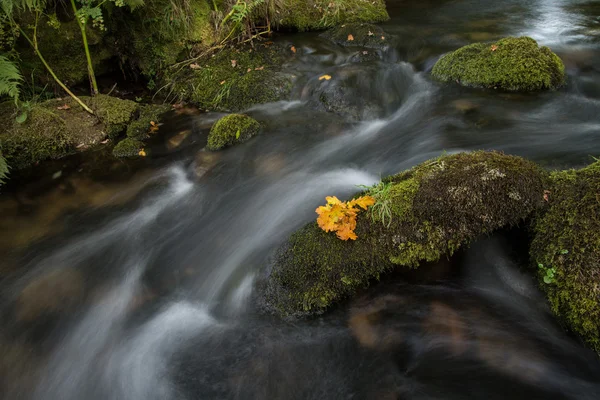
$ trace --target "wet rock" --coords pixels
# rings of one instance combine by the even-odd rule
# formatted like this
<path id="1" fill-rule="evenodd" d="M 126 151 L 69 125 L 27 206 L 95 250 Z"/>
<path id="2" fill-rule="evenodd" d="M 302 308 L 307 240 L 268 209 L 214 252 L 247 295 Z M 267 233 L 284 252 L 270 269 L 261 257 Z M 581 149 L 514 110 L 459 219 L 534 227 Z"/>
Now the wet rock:
<path id="1" fill-rule="evenodd" d="M 349 57 L 348 61 L 350 62 L 357 63 L 377 61 L 383 59 L 381 51 L 371 49 L 369 50 L 361 50 L 356 52 Z"/>
<path id="2" fill-rule="evenodd" d="M 536 41 L 528 37 L 502 39 L 494 43 L 474 43 L 442 56 L 432 69 L 432 76 L 443 82 L 456 82 L 464 86 L 500 89 L 508 91 L 534 91 L 548 89 L 556 89 L 565 83 L 565 68 L 560 58 L 547 47 L 539 47 Z"/>
<path id="3" fill-rule="evenodd" d="M 537 271 L 541 287 L 548 297 L 552 310 L 566 327 L 577 334 L 594 350 L 600 355 L 600 219 L 600 162 L 597 161 L 584 169 L 556 172 L 551 175 L 551 184 L 544 194 L 549 206 L 547 213 L 536 220 L 533 228 L 535 235 L 531 245 L 531 259 Z"/>
<path id="4" fill-rule="evenodd" d="M 77 270 L 70 268 L 65 268 L 61 269 L 55 269 L 36 279 L 31 282 L 23 289 L 18 297 L 16 305 L 16 314 L 19 321 L 26 322 L 34 321 L 46 314 L 58 314 L 70 311 L 83 300 L 84 292 L 84 282 L 82 274 Z"/>
<path id="5" fill-rule="evenodd" d="M 342 46 L 352 46 L 369 48 L 374 49 L 385 49 L 389 44 L 390 39 L 382 28 L 376 25 L 361 23 L 351 23 L 342 25 L 331 29 L 322 34 L 320 36 Z"/>
<path id="6" fill-rule="evenodd" d="M 167 143 L 167 147 L 169 150 L 173 150 L 179 147 L 192 132 L 191 130 L 184 130 L 175 135 L 168 139 Z"/>
<path id="7" fill-rule="evenodd" d="M 144 143 L 138 140 L 130 138 L 125 138 L 118 143 L 114 148 L 112 154 L 116 157 L 123 158 L 138 157 L 144 148 Z"/>
<path id="8" fill-rule="evenodd" d="M 464 99 L 459 99 L 457 100 L 456 100 L 451 103 L 454 108 L 458 111 L 462 113 L 468 113 L 474 111 L 478 109 L 478 105 L 475 103 L 471 101 Z"/>
<path id="9" fill-rule="evenodd" d="M 381 184 L 365 192 L 374 196 L 390 212 L 385 222 L 380 213 L 364 212 L 358 214 L 356 232 L 358 239 L 354 241 L 342 241 L 333 233 L 325 233 L 314 221 L 297 231 L 276 253 L 264 294 L 264 301 L 277 313 L 286 316 L 320 313 L 335 303 L 350 296 L 373 279 L 392 268 L 415 267 L 425 261 L 434 261 L 450 255 L 479 236 L 503 227 L 517 224 L 542 207 L 547 175 L 540 167 L 524 159 L 495 152 L 460 153 L 431 160 L 399 174 L 386 178 Z"/>
<path id="10" fill-rule="evenodd" d="M 207 148 L 212 151 L 220 150 L 224 148 L 248 141 L 258 133 L 260 129 L 260 124 L 255 120 L 247 115 L 239 114 L 232 114 L 219 119 L 213 126 L 209 134 Z"/>
<path id="11" fill-rule="evenodd" d="M 195 163 L 194 172 L 197 178 L 201 178 L 213 168 L 217 163 L 220 157 L 219 153 L 202 150 L 203 151 L 198 152 L 195 159 Z"/>

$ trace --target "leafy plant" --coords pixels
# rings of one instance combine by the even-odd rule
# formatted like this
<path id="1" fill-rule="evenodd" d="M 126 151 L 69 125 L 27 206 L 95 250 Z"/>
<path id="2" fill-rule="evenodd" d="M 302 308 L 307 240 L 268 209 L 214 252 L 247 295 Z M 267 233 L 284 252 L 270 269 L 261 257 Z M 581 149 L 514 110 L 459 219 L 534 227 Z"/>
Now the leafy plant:
<path id="1" fill-rule="evenodd" d="M 542 270 L 544 273 L 543 279 L 544 283 L 549 284 L 551 284 L 555 282 L 555 276 L 556 270 L 553 268 L 548 268 L 543 265 L 544 264 L 538 263 L 538 268 Z"/>
<path id="2" fill-rule="evenodd" d="M 253 26 L 252 19 L 251 17 L 254 11 L 261 5 L 265 4 L 265 0 L 237 0 L 231 7 L 228 13 L 223 18 L 220 23 L 221 28 L 225 27 L 227 23 L 231 20 L 232 24 L 229 33 L 221 42 L 221 44 L 225 43 L 228 40 L 236 33 L 247 31 L 248 32 L 252 30 Z M 261 34 L 270 32 L 270 26 L 268 25 L 266 30 L 258 34 Z M 249 35 L 251 40 L 253 38 Z"/>
<path id="3" fill-rule="evenodd" d="M 327 232 L 335 231 L 338 238 L 345 241 L 349 240 L 356 240 L 357 236 L 354 231 L 356 227 L 356 217 L 361 208 L 366 210 L 375 203 L 375 199 L 370 196 L 363 196 L 347 202 L 341 202 L 335 195 L 326 197 L 327 205 L 316 208 L 316 212 L 319 216 L 317 219 L 318 226 L 323 230 Z"/>
<path id="4" fill-rule="evenodd" d="M 20 93 L 20 85 L 23 80 L 23 78 L 19 70 L 15 64 L 6 57 L 0 54 L 0 96 L 6 95 L 13 99 L 17 104 Z"/>
<path id="5" fill-rule="evenodd" d="M 391 190 L 394 185 L 390 182 L 380 182 L 370 187 L 362 185 L 358 186 L 368 190 L 369 194 L 375 199 L 375 203 L 369 211 L 374 221 L 377 220 L 381 221 L 388 228 L 392 222 L 392 214 L 393 194 Z"/>
<path id="6" fill-rule="evenodd" d="M 46 5 L 46 0 L 0 0 L 0 8 L 3 13 L 3 17 L 13 30 L 18 31 L 21 36 L 28 42 L 41 62 L 52 77 L 60 87 L 80 105 L 83 109 L 91 114 L 95 114 L 92 110 L 62 82 L 48 63 L 42 54 L 39 49 L 37 38 L 37 29 L 40 17 Z M 24 29 L 15 19 L 15 13 L 21 11 L 29 11 L 33 13 L 34 19 L 34 23 Z M 29 34 L 24 30 L 30 27 L 33 33 Z"/>
<path id="7" fill-rule="evenodd" d="M 7 163 L 5 159 L 0 152 L 0 185 L 2 185 L 5 181 L 9 172 L 9 168 Z"/>

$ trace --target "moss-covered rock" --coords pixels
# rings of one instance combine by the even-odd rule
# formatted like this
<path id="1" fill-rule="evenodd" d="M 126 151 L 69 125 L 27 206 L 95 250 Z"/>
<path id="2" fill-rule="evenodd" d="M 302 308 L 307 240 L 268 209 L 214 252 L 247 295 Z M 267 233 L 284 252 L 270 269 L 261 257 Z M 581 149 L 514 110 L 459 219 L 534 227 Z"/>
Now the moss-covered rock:
<path id="1" fill-rule="evenodd" d="M 133 101 L 120 99 L 105 95 L 100 94 L 91 99 L 90 104 L 92 108 L 100 120 L 105 126 L 105 133 L 112 139 L 116 138 L 127 129 L 127 126 L 137 113 L 139 105 Z"/>
<path id="2" fill-rule="evenodd" d="M 321 34 L 322 37 L 342 46 L 353 46 L 377 49 L 381 49 L 389 45 L 389 38 L 381 27 L 372 24 L 364 23 L 352 23 L 335 27 Z"/>
<path id="3" fill-rule="evenodd" d="M 317 30 L 324 29 L 347 23 L 362 22 L 369 22 L 374 23 L 386 21 L 389 17 L 384 0 L 342 0 L 338 1 L 322 0 L 284 0 L 280 2 L 276 2 L 275 11 L 271 16 L 271 19 L 275 25 L 284 28 L 302 31 Z"/>
<path id="4" fill-rule="evenodd" d="M 249 47 L 238 49 L 224 49 L 208 59 L 190 65 L 168 78 L 172 83 L 173 92 L 181 99 L 191 102 L 205 109 L 229 111 L 241 111 L 253 105 L 287 99 L 290 93 L 294 79 L 293 75 L 281 72 L 281 65 L 294 54 L 288 49 L 277 46 L 255 46 L 255 50 Z"/>
<path id="5" fill-rule="evenodd" d="M 260 129 L 260 124 L 255 120 L 247 115 L 237 114 L 232 114 L 219 119 L 213 126 L 209 134 L 207 148 L 213 151 L 219 150 L 223 148 L 247 141 L 258 133 Z"/>
<path id="6" fill-rule="evenodd" d="M 145 105 L 140 107 L 139 117 L 128 125 L 127 130 L 127 137 L 139 140 L 148 138 L 148 134 L 152 126 L 156 126 L 160 121 L 162 115 L 171 109 L 171 105 Z"/>
<path id="7" fill-rule="evenodd" d="M 444 256 L 448 256 L 477 237 L 502 227 L 517 224 L 542 205 L 547 174 L 535 164 L 518 157 L 492 152 L 479 151 L 445 156 L 421 164 L 408 171 L 386 178 L 379 186 L 368 191 L 377 201 L 378 206 L 358 215 L 356 233 L 359 238 L 355 241 L 342 241 L 332 233 L 326 233 L 313 222 L 296 232 L 276 254 L 272 270 L 267 280 L 264 299 L 269 308 L 284 316 L 321 312 L 336 302 L 352 294 L 394 266 L 417 267 L 421 262 L 435 261 Z"/>
<path id="8" fill-rule="evenodd" d="M 531 245 L 531 256 L 539 273 L 540 284 L 548 297 L 552 310 L 568 328 L 580 336 L 593 349 L 600 354 L 600 161 L 582 169 L 556 172 L 551 175 L 551 184 L 548 195 L 549 210 L 535 221 L 534 228 L 535 235 Z"/>
<path id="9" fill-rule="evenodd" d="M 118 143 L 113 149 L 113 155 L 120 158 L 129 157 L 137 157 L 144 148 L 144 143 L 138 140 L 130 138 L 125 138 Z"/>
<path id="10" fill-rule="evenodd" d="M 457 82 L 464 86 L 502 89 L 509 91 L 534 91 L 546 89 L 555 89 L 564 84 L 565 80 L 564 66 L 560 58 L 547 47 L 539 47 L 536 41 L 528 37 L 509 37 L 493 43 L 477 43 L 465 46 L 451 53 L 442 56 L 432 69 L 432 76 L 444 82 Z"/>

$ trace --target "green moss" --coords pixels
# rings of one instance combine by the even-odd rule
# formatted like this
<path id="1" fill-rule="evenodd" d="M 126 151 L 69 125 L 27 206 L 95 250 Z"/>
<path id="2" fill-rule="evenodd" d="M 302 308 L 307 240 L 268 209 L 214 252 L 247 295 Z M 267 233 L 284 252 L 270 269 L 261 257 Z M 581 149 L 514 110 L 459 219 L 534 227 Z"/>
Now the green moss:
<path id="1" fill-rule="evenodd" d="M 373 23 L 385 21 L 389 19 L 384 0 L 283 0 L 272 15 L 271 18 L 275 25 L 290 29 L 294 29 L 300 31 L 304 31 L 324 29 L 339 25 L 346 23 L 361 22 L 369 22 Z"/>
<path id="2" fill-rule="evenodd" d="M 105 132 L 112 140 L 124 132 L 128 124 L 133 118 L 139 107 L 137 103 L 129 100 L 124 100 L 109 96 L 100 94 L 90 100 L 90 105 L 100 120 L 105 126 Z"/>
<path id="3" fill-rule="evenodd" d="M 432 76 L 444 82 L 455 81 L 465 86 L 502 89 L 509 91 L 533 91 L 545 89 L 555 89 L 563 85 L 565 81 L 564 64 L 548 47 L 539 47 L 536 41 L 528 37 L 518 38 L 506 38 L 494 43 L 477 43 L 466 46 L 443 56 L 435 65 L 432 71 Z"/>
<path id="4" fill-rule="evenodd" d="M 376 25 L 365 23 L 349 23 L 333 28 L 321 34 L 321 36 L 343 46 L 355 46 L 378 49 L 387 46 L 389 42 L 389 39 L 383 29 Z"/>
<path id="5" fill-rule="evenodd" d="M 239 49 L 224 49 L 208 59 L 194 64 L 194 68 L 187 68 L 168 78 L 173 84 L 173 91 L 180 99 L 192 102 L 202 108 L 206 109 L 228 111 L 238 111 L 246 109 L 252 105 L 266 103 L 281 100 L 288 97 L 292 87 L 293 76 L 279 72 L 281 66 L 287 58 L 292 56 L 293 52 L 278 46 L 256 46 L 256 49 L 246 47 Z M 235 60 L 235 67 L 231 60 Z"/>
<path id="6" fill-rule="evenodd" d="M 13 108 L 4 106 L 0 113 L 7 124 L 5 133 L 0 134 L 0 147 L 4 156 L 11 167 L 17 169 L 21 169 L 46 159 L 54 159 L 59 158 L 73 151 L 75 142 L 64 120 L 56 113 L 44 107 L 34 107 L 29 113 L 27 121 L 21 125 L 14 121 Z"/>
<path id="7" fill-rule="evenodd" d="M 448 256 L 480 235 L 490 233 L 499 228 L 517 224 L 542 205 L 547 174 L 535 164 L 518 157 L 481 151 L 446 156 L 426 162 L 408 171 L 386 178 L 384 182 L 393 186 L 388 193 L 392 220 L 384 223 L 377 212 L 363 212 L 358 215 L 356 232 L 359 238 L 355 241 L 341 241 L 335 234 L 323 232 L 314 222 L 297 231 L 277 253 L 271 274 L 268 279 L 265 300 L 277 312 L 284 316 L 322 311 L 337 301 L 349 296 L 385 271 L 397 266 L 416 267 L 423 261 L 435 261 L 444 256 Z"/>
<path id="8" fill-rule="evenodd" d="M 113 149 L 113 155 L 120 158 L 127 157 L 135 157 L 139 156 L 139 152 L 144 148 L 144 143 L 138 140 L 130 138 L 125 138 L 116 145 Z"/>
<path id="9" fill-rule="evenodd" d="M 261 125 L 255 120 L 247 115 L 235 114 L 231 114 L 218 120 L 213 126 L 208 137 L 208 143 L 207 148 L 212 151 L 219 150 L 223 148 L 247 141 L 258 133 Z"/>
<path id="10" fill-rule="evenodd" d="M 600 354 L 600 162 L 596 162 L 585 169 L 556 172 L 551 175 L 552 184 L 548 193 L 549 211 L 535 220 L 534 229 L 535 235 L 531 245 L 531 256 L 535 265 L 541 264 L 546 268 L 555 268 L 554 282 L 547 284 L 543 282 L 544 271 L 539 268 L 540 284 L 546 293 L 553 311 L 568 328 L 583 338 L 590 347 Z"/>
<path id="11" fill-rule="evenodd" d="M 168 105 L 147 105 L 140 107 L 139 117 L 128 125 L 127 130 L 127 137 L 139 140 L 148 138 L 148 134 L 152 121 L 156 124 L 160 123 L 161 115 L 167 112 L 172 108 Z"/>

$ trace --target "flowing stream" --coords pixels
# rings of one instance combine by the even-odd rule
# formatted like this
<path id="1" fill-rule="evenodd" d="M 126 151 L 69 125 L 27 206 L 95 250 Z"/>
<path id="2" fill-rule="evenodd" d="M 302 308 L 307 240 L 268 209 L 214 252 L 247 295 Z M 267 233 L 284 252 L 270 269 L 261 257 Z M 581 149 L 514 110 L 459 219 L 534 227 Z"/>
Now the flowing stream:
<path id="1" fill-rule="evenodd" d="M 128 162 L 109 160 L 99 168 L 77 157 L 50 165 L 46 176 L 0 198 L 0 318 L 0 397 L 7 399 L 57 400 L 154 399 L 591 399 L 600 399 L 600 359 L 557 325 L 528 268 L 526 233 L 516 228 L 483 238 L 451 259 L 424 266 L 410 275 L 398 271 L 321 317 L 291 323 L 263 313 L 257 305 L 257 282 L 266 275 L 271 254 L 291 232 L 316 217 L 314 210 L 328 195 L 347 196 L 387 175 L 444 153 L 490 148 L 526 157 L 550 168 L 580 167 L 600 154 L 600 7 L 597 2 L 560 0 L 448 1 L 424 0 L 408 7 L 404 1 L 387 1 L 392 19 L 383 25 L 392 45 L 357 63 L 365 49 L 339 47 L 313 33 L 280 36 L 276 40 L 297 47 L 297 58 L 283 69 L 298 76 L 292 101 L 257 106 L 247 111 L 264 125 L 261 135 L 244 144 L 215 154 L 203 150 L 210 125 L 223 114 L 179 110 L 160 129 L 161 135 L 152 141 L 148 159 Z M 440 85 L 429 78 L 429 71 L 439 55 L 474 41 L 492 40 L 511 35 L 528 35 L 558 52 L 567 67 L 568 86 L 554 93 L 512 94 Z M 325 93 L 340 102 L 337 114 L 324 111 L 317 101 Z M 331 81 L 318 80 L 324 74 L 332 75 Z"/>

